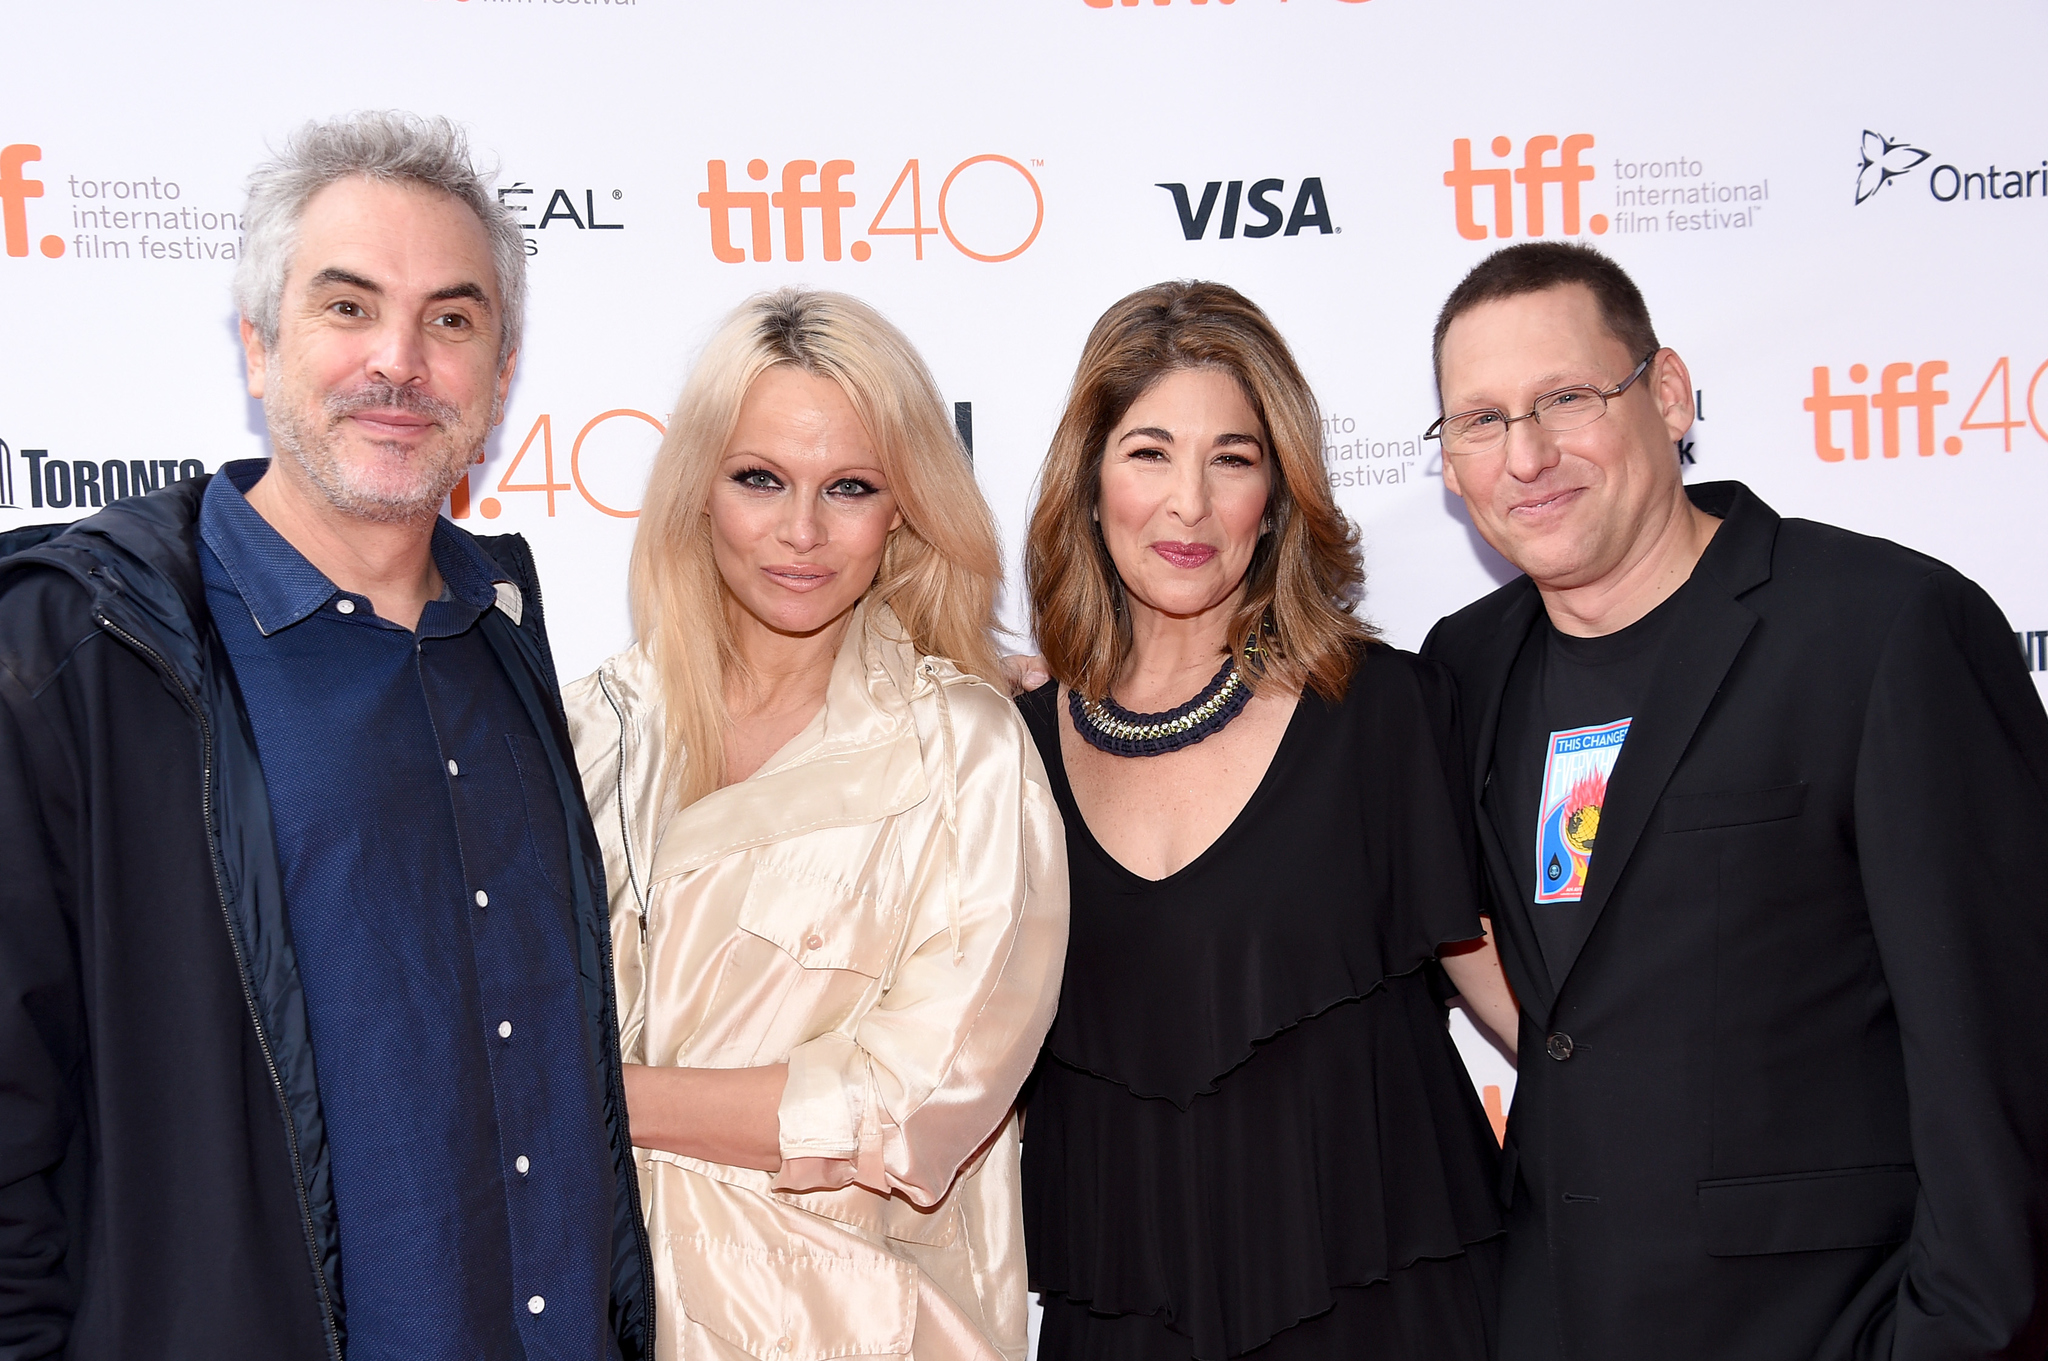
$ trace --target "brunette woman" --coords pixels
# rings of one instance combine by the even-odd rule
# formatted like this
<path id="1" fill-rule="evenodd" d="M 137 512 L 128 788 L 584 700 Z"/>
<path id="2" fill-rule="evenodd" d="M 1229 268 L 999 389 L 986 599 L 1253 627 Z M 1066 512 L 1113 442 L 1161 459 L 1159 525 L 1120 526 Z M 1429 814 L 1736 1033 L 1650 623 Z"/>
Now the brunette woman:
<path id="1" fill-rule="evenodd" d="M 640 642 L 567 690 L 567 708 L 611 886 L 626 1091 L 658 1283 L 657 1361 L 806 1361 L 855 1356 L 1022 1361 L 1027 1339 L 1014 1103 L 1054 1009 L 1067 922 L 1064 850 L 1039 758 L 997 678 L 990 637 L 1000 561 L 993 524 L 928 372 L 907 340 L 869 307 L 844 295 L 786 289 L 745 303 L 715 336 L 689 378 L 656 459 L 632 557 L 631 586 Z"/>
<path id="2" fill-rule="evenodd" d="M 1495 1142 L 1447 1031 L 1436 961 L 1500 1034 L 1514 1035 L 1513 1007 L 1477 911 L 1449 679 L 1437 667 L 1379 642 L 1351 610 L 1362 583 L 1356 536 L 1328 493 L 1316 403 L 1281 337 L 1255 305 L 1221 284 L 1170 282 L 1115 304 L 1091 332 L 1042 476 L 1025 559 L 1034 630 L 1053 682 L 1020 699 L 1066 821 L 1074 911 L 1065 985 L 1031 1098 L 1024 1165 L 1027 1241 L 1044 1312 L 1039 1355 L 1044 1361 L 1352 1357 L 1484 1361 L 1496 1301 Z"/>

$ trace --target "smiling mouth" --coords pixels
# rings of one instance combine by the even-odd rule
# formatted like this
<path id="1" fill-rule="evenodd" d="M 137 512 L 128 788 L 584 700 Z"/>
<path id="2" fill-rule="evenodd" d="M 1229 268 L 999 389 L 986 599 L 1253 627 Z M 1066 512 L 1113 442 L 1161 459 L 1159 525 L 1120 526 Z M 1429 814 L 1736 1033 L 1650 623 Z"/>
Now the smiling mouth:
<path id="1" fill-rule="evenodd" d="M 1537 515 L 1561 507 L 1585 489 L 1578 486 L 1559 490 L 1541 499 L 1516 504 L 1507 511 L 1511 515 Z"/>
<path id="2" fill-rule="evenodd" d="M 402 438 L 419 434 L 433 428 L 435 422 L 428 418 L 411 412 L 371 410 L 352 412 L 346 418 L 371 433 L 388 438 Z"/>
<path id="3" fill-rule="evenodd" d="M 1214 545 L 1168 541 L 1160 541 L 1151 545 L 1153 551 L 1174 566 L 1189 569 L 1200 567 L 1216 556 L 1219 550 Z"/>

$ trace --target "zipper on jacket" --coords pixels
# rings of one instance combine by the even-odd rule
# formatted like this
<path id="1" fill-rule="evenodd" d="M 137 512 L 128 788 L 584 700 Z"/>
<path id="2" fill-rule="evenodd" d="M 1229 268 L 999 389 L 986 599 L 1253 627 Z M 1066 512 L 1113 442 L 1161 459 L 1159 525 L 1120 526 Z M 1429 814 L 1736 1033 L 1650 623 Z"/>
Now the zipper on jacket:
<path id="1" fill-rule="evenodd" d="M 342 1348 L 329 1284 L 320 1263 L 319 1247 L 310 1209 L 300 1146 L 281 1075 L 250 983 L 247 960 L 236 932 L 220 868 L 219 851 L 214 834 L 213 787 L 213 737 L 209 721 L 199 701 L 168 661 L 155 649 L 98 612 L 96 622 L 131 648 L 148 658 L 177 689 L 200 726 L 202 739 L 202 812 L 209 843 L 209 859 L 248 1014 L 278 1100 L 286 1132 L 297 1200 L 319 1297 L 331 1361 L 342 1361 Z"/>
<path id="2" fill-rule="evenodd" d="M 621 1132 L 628 1136 L 624 1153 L 629 1166 L 627 1184 L 638 1222 L 635 1227 L 643 1275 L 643 1307 L 645 1311 L 646 1345 L 641 1361 L 651 1361 L 655 1348 L 657 1302 L 652 1248 L 645 1222 L 645 1208 L 639 1204 L 638 1185 L 629 1132 L 630 1119 L 624 1090 L 620 1038 L 623 1031 L 616 1006 L 615 947 L 609 927 L 609 903 L 601 897 L 592 906 L 603 926 L 605 977 L 614 982 L 606 988 L 603 1004 L 613 1042 L 605 1075 L 621 1118 Z M 615 799 L 620 813 L 622 838 L 628 860 L 629 882 L 635 895 L 641 934 L 643 975 L 647 928 L 646 912 L 632 867 L 630 834 L 624 816 L 624 716 L 599 670 L 600 687 L 621 723 L 619 781 Z M 536 606 L 540 599 L 536 585 Z"/>
<path id="3" fill-rule="evenodd" d="M 646 944 L 648 932 L 646 901 L 639 885 L 634 857 L 631 830 L 627 818 L 624 782 L 626 767 L 626 738 L 627 722 L 621 706 L 611 690 L 604 669 L 600 668 L 596 675 L 602 692 L 613 711 L 619 726 L 618 757 L 618 777 L 615 783 L 615 802 L 631 891 L 636 904 L 642 946 Z"/>

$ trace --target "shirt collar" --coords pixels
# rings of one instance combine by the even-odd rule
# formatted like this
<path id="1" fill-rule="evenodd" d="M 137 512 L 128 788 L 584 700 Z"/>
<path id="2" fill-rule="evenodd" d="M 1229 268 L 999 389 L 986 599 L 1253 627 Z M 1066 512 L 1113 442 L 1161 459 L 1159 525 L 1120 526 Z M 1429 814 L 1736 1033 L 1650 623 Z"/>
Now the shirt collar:
<path id="1" fill-rule="evenodd" d="M 339 593 L 339 589 L 266 521 L 247 501 L 245 493 L 268 471 L 269 459 L 251 459 L 226 463 L 205 489 L 199 519 L 199 533 L 233 581 L 261 634 L 267 636 L 307 618 Z M 501 604 L 498 582 L 510 580 L 470 537 L 443 519 L 436 518 L 430 547 L 450 597 L 481 611 Z"/>

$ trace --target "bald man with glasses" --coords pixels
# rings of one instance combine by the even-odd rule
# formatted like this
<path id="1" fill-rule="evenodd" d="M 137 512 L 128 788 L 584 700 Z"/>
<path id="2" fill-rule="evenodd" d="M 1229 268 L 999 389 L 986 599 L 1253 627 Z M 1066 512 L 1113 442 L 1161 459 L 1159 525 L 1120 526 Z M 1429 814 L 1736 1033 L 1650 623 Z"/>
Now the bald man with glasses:
<path id="1" fill-rule="evenodd" d="M 1537 241 L 1490 256 L 1450 295 L 1435 329 L 1444 477 L 1485 539 L 1526 575 L 1437 625 L 1424 649 L 1458 677 L 1496 940 L 1521 1005 L 1520 1081 L 1507 1134 L 1501 1194 L 1511 1210 L 1501 1328 L 1503 1361 L 2042 1358 L 2048 1342 L 2048 719 L 1999 608 L 1954 569 L 1893 544 L 1777 515 L 1740 483 L 1682 485 L 1675 445 L 1693 420 L 1693 380 L 1677 354 L 1659 345 L 1639 292 L 1618 266 L 1587 247 Z"/>

